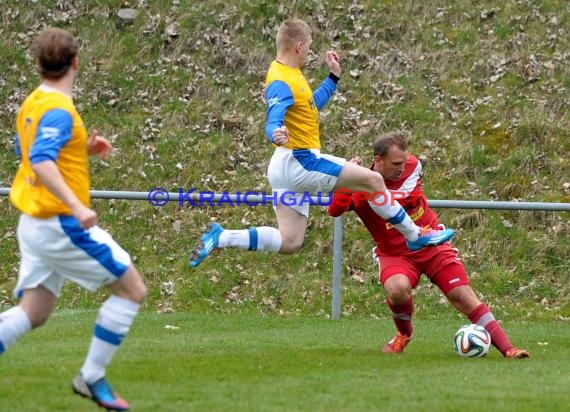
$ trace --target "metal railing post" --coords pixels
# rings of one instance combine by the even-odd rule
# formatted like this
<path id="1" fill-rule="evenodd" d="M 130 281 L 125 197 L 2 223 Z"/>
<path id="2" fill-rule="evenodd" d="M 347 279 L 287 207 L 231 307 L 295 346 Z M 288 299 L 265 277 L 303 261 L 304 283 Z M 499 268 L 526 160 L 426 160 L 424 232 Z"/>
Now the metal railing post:
<path id="1" fill-rule="evenodd" d="M 342 249 L 343 225 L 342 216 L 334 218 L 333 241 L 333 268 L 332 291 L 332 311 L 331 318 L 334 320 L 340 319 L 341 309 L 341 290 L 342 268 Z"/>

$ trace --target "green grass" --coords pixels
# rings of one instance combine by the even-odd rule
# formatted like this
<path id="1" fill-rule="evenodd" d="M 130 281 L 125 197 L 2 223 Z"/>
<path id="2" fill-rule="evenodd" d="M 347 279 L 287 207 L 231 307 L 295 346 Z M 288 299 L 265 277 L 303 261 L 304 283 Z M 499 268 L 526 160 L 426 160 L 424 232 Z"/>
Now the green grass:
<path id="1" fill-rule="evenodd" d="M 136 411 L 178 411 L 182 410 L 225 411 L 319 411 L 407 410 L 432 411 L 480 410 L 521 412 L 541 410 L 564 411 L 570 401 L 567 388 L 570 383 L 568 352 L 569 348 L 565 325 L 558 322 L 510 322 L 504 325 L 515 344 L 529 349 L 533 357 L 523 360 L 505 360 L 494 347 L 484 359 L 462 359 L 453 354 L 452 335 L 463 322 L 459 317 L 436 320 L 417 319 L 415 339 L 403 355 L 386 355 L 380 352 L 381 345 L 393 335 L 392 323 L 370 319 L 348 319 L 333 321 L 317 317 L 282 317 L 247 314 L 228 316 L 190 312 L 167 315 L 148 312 L 140 314 L 108 371 L 108 378 Z M 2 356 L 2 383 L 0 390 L 3 411 L 82 411 L 97 410 L 87 401 L 71 394 L 69 382 L 81 365 L 89 342 L 95 311 L 60 310 L 55 313 L 49 323 L 26 337 Z M 167 324 L 179 329 L 166 329 Z"/>
<path id="2" fill-rule="evenodd" d="M 18 165 L 13 152 L 14 120 L 19 103 L 38 83 L 29 49 L 31 39 L 46 25 L 64 26 L 80 38 L 82 46 L 75 100 L 89 130 L 95 128 L 114 141 L 115 153 L 107 162 L 92 161 L 93 189 L 148 191 L 156 187 L 224 191 L 270 191 L 264 172 L 273 150 L 264 137 L 265 106 L 261 93 L 267 67 L 275 54 L 275 32 L 282 19 L 293 15 L 307 19 L 314 29 L 314 55 L 304 71 L 314 88 L 326 74 L 321 57 L 328 48 L 340 52 L 343 71 L 336 98 L 325 107 L 321 123 L 323 151 L 348 158 L 358 155 L 371 162 L 371 143 L 379 134 L 396 128 L 410 133 L 410 151 L 425 158 L 424 191 L 434 199 L 570 202 L 570 138 L 570 70 L 569 5 L 564 1 L 406 1 L 395 0 L 274 2 L 255 0 L 188 2 L 139 2 L 140 15 L 132 25 L 119 25 L 115 12 L 126 3 L 114 0 L 61 2 L 4 0 L 0 4 L 0 58 L 6 68 L 0 74 L 0 186 L 9 187 Z M 374 263 L 368 256 L 374 242 L 354 214 L 344 217 L 342 320 L 330 322 L 333 222 L 322 208 L 312 208 L 304 250 L 293 256 L 225 250 L 205 261 L 198 270 L 187 270 L 188 253 L 205 225 L 212 219 L 231 229 L 276 224 L 270 207 L 152 207 L 145 201 L 95 200 L 101 223 L 132 256 L 150 290 L 142 312 L 108 372 L 110 380 L 138 411 L 389 411 L 412 410 L 564 411 L 570 403 L 567 326 L 570 315 L 570 214 L 561 212 L 538 212 L 439 210 L 441 221 L 457 230 L 455 241 L 478 296 L 490 306 L 515 343 L 533 352 L 530 360 L 506 361 L 494 350 L 485 359 L 463 360 L 453 354 L 451 336 L 464 321 L 443 299 L 440 292 L 423 278 L 415 294 L 416 338 L 403 356 L 385 357 L 378 348 L 394 334 Z M 23 339 L 0 359 L 0 411 L 89 411 L 97 408 L 70 393 L 69 383 L 84 359 L 96 311 L 107 293 L 90 294 L 68 283 L 50 324 Z M 11 293 L 17 279 L 19 255 L 15 234 L 18 215 L 6 198 L 0 198 L 0 306 L 16 305 Z M 164 294 L 162 283 L 173 282 L 175 294 Z M 168 36 L 167 28 L 176 28 L 178 36 Z"/>

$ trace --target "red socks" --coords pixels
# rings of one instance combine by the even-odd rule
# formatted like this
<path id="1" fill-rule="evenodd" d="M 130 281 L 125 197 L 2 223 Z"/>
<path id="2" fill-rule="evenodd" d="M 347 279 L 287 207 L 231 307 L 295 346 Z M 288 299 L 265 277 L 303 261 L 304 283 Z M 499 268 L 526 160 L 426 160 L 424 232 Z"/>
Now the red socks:
<path id="1" fill-rule="evenodd" d="M 413 331 L 412 320 L 413 309 L 414 311 L 413 303 L 413 299 L 411 295 L 410 298 L 402 305 L 395 305 L 391 303 L 389 299 L 387 299 L 387 303 L 392 313 L 392 317 L 398 331 L 406 336 L 411 337 Z"/>
<path id="2" fill-rule="evenodd" d="M 490 333 L 492 343 L 504 356 L 508 349 L 514 347 L 505 332 L 496 320 L 488 307 L 483 302 L 470 313 L 468 317 L 471 322 L 482 326 Z"/>

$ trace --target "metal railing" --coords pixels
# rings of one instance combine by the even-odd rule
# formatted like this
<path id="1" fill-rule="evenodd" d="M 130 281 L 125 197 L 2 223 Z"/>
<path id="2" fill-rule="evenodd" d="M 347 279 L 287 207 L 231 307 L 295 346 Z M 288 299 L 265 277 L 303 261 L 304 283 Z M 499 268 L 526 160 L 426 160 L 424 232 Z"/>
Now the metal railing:
<path id="1" fill-rule="evenodd" d="M 429 206 L 435 208 L 480 209 L 514 210 L 525 211 L 570 211 L 570 203 L 525 202 L 511 201 L 472 201 L 450 200 L 428 200 Z M 333 235 L 333 268 L 332 291 L 332 304 L 331 319 L 340 319 L 341 309 L 342 252 L 343 225 L 342 216 L 334 218 Z M 149 201 L 149 192 L 119 191 L 91 190 L 92 199 L 109 199 L 142 200 Z M 200 193 L 193 193 L 187 196 L 178 192 L 165 192 L 161 195 L 170 202 L 175 201 L 184 203 L 189 196 L 195 203 L 205 200 L 200 197 Z M 237 194 L 214 193 L 207 197 L 206 205 L 229 200 L 236 202 L 240 199 Z M 263 204 L 268 198 L 259 195 L 250 195 L 247 202 Z M 312 198 L 315 204 L 325 204 L 329 202 L 329 197 Z M 0 188 L 0 196 L 7 196 L 10 190 L 9 188 Z"/>
<path id="2" fill-rule="evenodd" d="M 517 210 L 536 211 L 570 211 L 570 203 L 542 202 L 497 201 L 445 200 L 428 200 L 430 207 L 437 208 L 480 209 Z M 132 191 L 121 191 L 91 190 L 91 197 L 95 199 L 105 199 L 148 200 L 149 196 L 149 192 Z M 205 203 L 209 201 L 216 202 L 229 199 L 236 202 L 239 198 L 236 194 L 218 193 L 214 193 Z M 180 192 L 165 192 L 164 195 L 168 197 L 169 201 L 185 201 Z M 261 203 L 268 198 L 260 195 L 249 195 L 248 202 L 256 203 Z M 328 197 L 313 198 L 315 203 L 325 203 L 329 201 Z M 4 187 L 0 189 L 0 196 L 8 196 L 10 189 Z M 189 195 L 195 201 L 200 201 L 200 192 L 196 192 Z"/>

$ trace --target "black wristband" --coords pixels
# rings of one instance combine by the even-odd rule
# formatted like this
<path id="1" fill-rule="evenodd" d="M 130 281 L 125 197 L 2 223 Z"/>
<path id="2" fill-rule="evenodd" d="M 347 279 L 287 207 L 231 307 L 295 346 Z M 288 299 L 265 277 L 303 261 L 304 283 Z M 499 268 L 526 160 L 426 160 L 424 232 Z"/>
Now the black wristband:
<path id="1" fill-rule="evenodd" d="M 340 78 L 331 72 L 328 77 L 332 80 L 335 84 L 338 83 L 338 82 Z"/>

